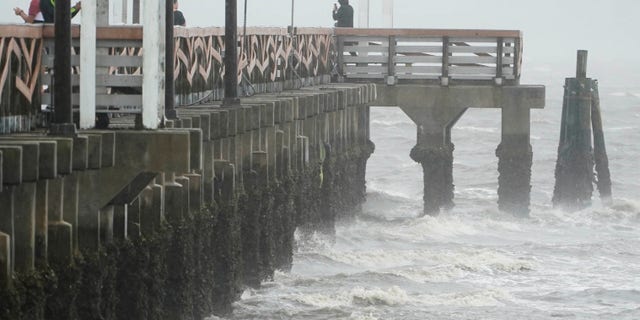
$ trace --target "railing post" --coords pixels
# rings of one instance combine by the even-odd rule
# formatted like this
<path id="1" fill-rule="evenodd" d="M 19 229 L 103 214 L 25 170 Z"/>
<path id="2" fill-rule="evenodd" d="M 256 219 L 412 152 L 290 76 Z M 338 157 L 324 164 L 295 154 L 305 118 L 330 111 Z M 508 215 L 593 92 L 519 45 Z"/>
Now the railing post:
<path id="1" fill-rule="evenodd" d="M 444 36 L 442 40 L 442 64 L 441 85 L 444 86 L 448 86 L 449 84 L 449 61 L 450 53 L 449 46 L 450 40 L 448 36 Z"/>
<path id="2" fill-rule="evenodd" d="M 51 128 L 51 133 L 55 135 L 61 134 L 64 135 L 75 135 L 75 126 L 73 122 L 72 96 L 71 87 L 71 25 L 70 0 L 59 0 L 55 8 L 55 41 L 54 72 L 55 76 L 54 81 L 54 124 Z"/>
<path id="3" fill-rule="evenodd" d="M 144 14 L 143 45 L 145 49 L 143 59 L 143 90 L 142 125 L 148 129 L 157 129 L 164 114 L 165 101 L 164 96 L 165 74 L 163 69 L 165 57 L 165 25 L 166 1 L 173 1 L 171 0 L 145 0 L 144 5 Z"/>
<path id="4" fill-rule="evenodd" d="M 237 40 L 237 0 L 226 0 L 225 31 L 225 48 L 224 59 L 225 69 L 224 82 L 225 86 L 224 91 L 225 96 L 223 102 L 223 106 L 237 106 L 241 103 L 238 97 L 238 82 L 237 84 L 238 64 L 237 49 L 238 45 Z"/>
<path id="5" fill-rule="evenodd" d="M 337 63 L 338 79 L 339 77 L 338 82 L 342 82 L 345 76 L 344 75 L 344 43 L 343 38 L 342 36 L 338 36 L 336 37 L 337 45 Z"/>
<path id="6" fill-rule="evenodd" d="M 82 9 L 82 22 L 80 48 L 80 70 L 83 70 L 80 74 L 80 129 L 86 129 L 95 127 L 96 107 L 96 36 L 97 14 L 97 0 L 85 0 Z"/>
<path id="7" fill-rule="evenodd" d="M 397 81 L 396 80 L 395 58 L 396 54 L 396 37 L 394 36 L 389 36 L 388 59 L 388 75 L 386 81 L 388 86 L 389 85 L 395 85 Z"/>
<path id="8" fill-rule="evenodd" d="M 519 82 L 520 76 L 520 64 L 522 45 L 522 40 L 519 36 L 515 39 L 514 48 L 514 69 L 513 71 L 516 84 L 520 83 Z"/>
<path id="9" fill-rule="evenodd" d="M 497 39 L 496 68 L 496 76 L 493 82 L 497 85 L 502 85 L 503 81 L 503 52 L 504 40 L 501 36 Z"/>
<path id="10" fill-rule="evenodd" d="M 166 48 L 165 54 L 166 58 L 165 69 L 165 117 L 168 119 L 177 119 L 176 111 L 174 107 L 175 101 L 175 92 L 174 69 L 175 62 L 174 45 L 174 35 L 173 12 L 173 0 L 166 0 L 165 7 L 166 13 L 165 11 L 166 31 L 165 38 Z"/>

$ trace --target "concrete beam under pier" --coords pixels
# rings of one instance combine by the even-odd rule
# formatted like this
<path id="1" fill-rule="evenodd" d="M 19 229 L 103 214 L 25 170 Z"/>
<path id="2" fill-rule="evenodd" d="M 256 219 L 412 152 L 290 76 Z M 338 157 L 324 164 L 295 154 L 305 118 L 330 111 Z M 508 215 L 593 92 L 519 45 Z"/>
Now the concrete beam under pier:
<path id="1" fill-rule="evenodd" d="M 415 85 L 378 86 L 377 99 L 370 103 L 371 106 L 403 106 L 429 108 L 440 106 L 453 106 L 469 108 L 501 108 L 505 106 L 516 106 L 529 109 L 540 109 L 545 107 L 545 87 L 540 85 L 498 86 L 479 86 L 465 85 L 448 87 L 436 85 Z"/>

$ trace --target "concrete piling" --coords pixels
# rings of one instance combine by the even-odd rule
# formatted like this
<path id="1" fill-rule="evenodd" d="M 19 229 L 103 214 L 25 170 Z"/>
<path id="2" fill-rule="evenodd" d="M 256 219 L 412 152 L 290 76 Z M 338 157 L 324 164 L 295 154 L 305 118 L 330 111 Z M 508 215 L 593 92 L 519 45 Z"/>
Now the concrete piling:
<path id="1" fill-rule="evenodd" d="M 424 195 L 423 194 L 424 206 L 424 214 L 433 215 L 437 215 L 442 207 L 450 206 L 451 200 L 451 196 L 453 192 L 453 186 L 449 168 L 452 166 L 453 157 L 452 148 L 445 145 L 437 147 L 425 147 L 417 146 L 412 149 L 410 155 L 413 160 L 421 164 L 423 169 Z"/>
<path id="2" fill-rule="evenodd" d="M 12 272 L 11 267 L 11 236 L 5 233 L 0 232 L 0 290 L 6 289 L 10 285 L 11 281 L 11 276 Z"/>
<path id="3" fill-rule="evenodd" d="M 36 203 L 35 214 L 36 221 L 35 244 L 35 260 L 36 266 L 41 267 L 45 266 L 47 262 L 48 248 L 48 210 L 49 180 L 38 180 L 36 187 Z"/>
<path id="4" fill-rule="evenodd" d="M 48 260 L 50 264 L 61 265 L 68 265 L 72 263 L 74 254 L 73 243 L 73 230 L 72 225 L 63 221 L 50 221 L 48 228 L 48 239 L 49 241 Z"/>
<path id="5" fill-rule="evenodd" d="M 193 173 L 183 175 L 189 180 L 189 190 L 188 195 L 189 203 L 189 207 L 191 211 L 198 211 L 202 208 L 204 203 L 203 201 L 204 197 L 203 188 L 203 180 L 201 174 Z"/>
<path id="6" fill-rule="evenodd" d="M 128 239 L 128 229 L 129 225 L 128 218 L 128 212 L 129 206 L 126 204 L 118 204 L 113 206 L 113 239 L 116 241 L 122 241 Z"/>
<path id="7" fill-rule="evenodd" d="M 79 180 L 77 174 L 67 175 L 64 179 L 63 202 L 63 220 L 72 225 L 73 233 L 72 232 L 74 250 L 77 250 L 79 245 L 78 236 L 78 224 L 79 220 L 78 218 Z"/>
<path id="8" fill-rule="evenodd" d="M 103 245 L 107 245 L 113 243 L 114 237 L 114 218 L 115 210 L 114 206 L 107 206 L 99 210 L 100 230 L 100 241 Z"/>
<path id="9" fill-rule="evenodd" d="M 179 222 L 183 217 L 183 210 L 185 210 L 185 206 L 184 201 L 185 197 L 183 193 L 183 185 L 177 183 L 174 174 L 172 174 L 172 177 L 165 181 L 164 187 L 165 201 L 164 205 L 165 211 L 165 217 L 167 221 L 171 224 L 175 224 Z"/>
<path id="10" fill-rule="evenodd" d="M 498 168 L 499 173 L 498 202 L 500 210 L 512 213 L 519 216 L 529 216 L 529 211 L 531 184 L 531 171 L 533 155 L 532 148 L 530 144 L 530 112 L 529 108 L 524 108 L 514 104 L 509 104 L 502 107 L 502 140 L 496 151 L 496 155 L 499 159 Z"/>
<path id="11" fill-rule="evenodd" d="M 186 218 L 192 216 L 191 198 L 190 194 L 191 188 L 191 181 L 186 175 L 176 176 L 175 181 L 176 183 L 182 186 L 181 191 L 182 198 L 181 202 L 182 208 L 182 218 Z"/>
<path id="12" fill-rule="evenodd" d="M 6 260 L 8 264 L 9 272 L 13 273 L 14 269 L 15 253 L 15 236 L 14 213 L 15 200 L 13 187 L 3 187 L 0 196 L 0 204 L 2 204 L 2 211 L 0 211 L 0 233 L 5 234 L 9 240 L 7 242 L 8 246 Z"/>
<path id="13" fill-rule="evenodd" d="M 15 270 L 19 272 L 27 272 L 33 270 L 35 263 L 35 245 L 36 223 L 36 183 L 24 183 L 15 187 L 14 196 L 14 204 L 13 208 L 14 212 L 14 244 Z"/>

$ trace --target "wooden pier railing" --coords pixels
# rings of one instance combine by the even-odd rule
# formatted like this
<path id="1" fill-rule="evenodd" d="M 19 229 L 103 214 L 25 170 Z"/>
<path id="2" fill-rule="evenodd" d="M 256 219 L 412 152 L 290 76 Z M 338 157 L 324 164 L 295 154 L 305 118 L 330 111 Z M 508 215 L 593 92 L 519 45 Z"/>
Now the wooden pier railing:
<path id="1" fill-rule="evenodd" d="M 328 81 L 328 76 L 332 67 L 331 58 L 335 51 L 332 39 L 334 30 L 319 28 L 297 28 L 293 37 L 284 28 L 247 28 L 246 34 L 241 30 L 238 37 L 239 45 L 239 62 L 238 83 L 241 87 L 240 93 L 251 94 L 261 92 L 280 91 L 288 87 L 300 86 L 308 82 Z M 174 75 L 178 104 L 187 104 L 195 102 L 203 96 L 210 96 L 215 100 L 222 100 L 224 68 L 222 57 L 224 53 L 224 28 L 178 28 L 174 30 L 176 54 Z M 325 76 L 324 80 L 318 79 Z"/>
<path id="2" fill-rule="evenodd" d="M 383 80 L 391 84 L 411 80 L 435 80 L 447 85 L 449 81 L 468 82 L 493 82 L 497 84 L 518 82 L 520 76 L 522 51 L 522 35 L 520 31 L 498 30 L 450 30 L 428 29 L 363 29 L 337 28 L 335 32 L 338 48 L 338 62 L 341 75 L 348 81 L 364 80 L 368 81 Z"/>
<path id="3" fill-rule="evenodd" d="M 27 131 L 36 126 L 40 112 L 40 73 L 42 57 L 42 27 L 28 26 L 0 25 L 0 134 L 10 132 Z"/>
<path id="4" fill-rule="evenodd" d="M 378 81 L 390 84 L 430 81 L 444 85 L 470 82 L 497 85 L 519 83 L 522 54 L 522 36 L 519 31 L 499 30 L 484 30 L 297 28 L 292 35 L 284 28 L 247 28 L 246 33 L 241 30 L 238 39 L 240 49 L 238 78 L 239 92 L 245 95 L 263 92 L 271 92 L 329 81 L 332 75 L 343 81 Z M 27 131 L 43 121 L 43 111 L 53 102 L 52 81 L 54 34 L 53 26 L 13 25 L 0 25 L 0 133 Z M 142 108 L 143 51 L 141 26 L 111 26 L 97 29 L 96 113 L 140 113 Z M 223 61 L 224 49 L 224 28 L 178 28 L 174 32 L 175 50 L 175 63 L 174 76 L 177 105 L 190 105 L 206 99 L 222 100 L 224 67 Z M 79 80 L 79 26 L 72 26 L 73 105 L 78 109 L 80 85 Z"/>

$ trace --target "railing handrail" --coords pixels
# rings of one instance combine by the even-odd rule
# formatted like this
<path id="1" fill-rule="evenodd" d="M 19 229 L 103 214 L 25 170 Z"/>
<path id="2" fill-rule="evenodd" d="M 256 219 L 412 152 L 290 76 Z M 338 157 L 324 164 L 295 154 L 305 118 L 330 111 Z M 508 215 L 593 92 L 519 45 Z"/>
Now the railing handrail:
<path id="1" fill-rule="evenodd" d="M 54 38 L 55 34 L 54 24 L 0 24 L 0 36 L 5 37 L 28 38 Z M 114 25 L 106 27 L 96 27 L 96 36 L 98 40 L 142 40 L 143 33 L 143 29 L 141 25 Z M 176 27 L 174 31 L 174 36 L 178 38 L 205 36 L 223 36 L 225 32 L 225 27 Z M 247 27 L 246 32 L 247 35 L 289 35 L 288 28 L 272 27 Z M 304 27 L 302 28 L 295 28 L 295 34 L 300 35 L 309 35 L 313 34 L 324 35 L 333 35 L 335 28 Z M 72 38 L 79 38 L 80 34 L 81 26 L 77 24 L 71 25 L 71 34 Z M 239 27 L 238 35 L 244 35 L 244 30 Z"/>
<path id="2" fill-rule="evenodd" d="M 43 38 L 43 28 L 41 24 L 0 24 L 0 37 L 26 38 Z"/>
<path id="3" fill-rule="evenodd" d="M 492 38 L 496 37 L 515 38 L 522 38 L 522 32 L 518 30 L 493 30 L 455 29 L 399 29 L 377 28 L 335 28 L 333 33 L 337 36 L 381 36 L 385 37 L 392 36 L 443 37 L 459 37 L 464 38 L 468 37 L 473 38 Z"/>

